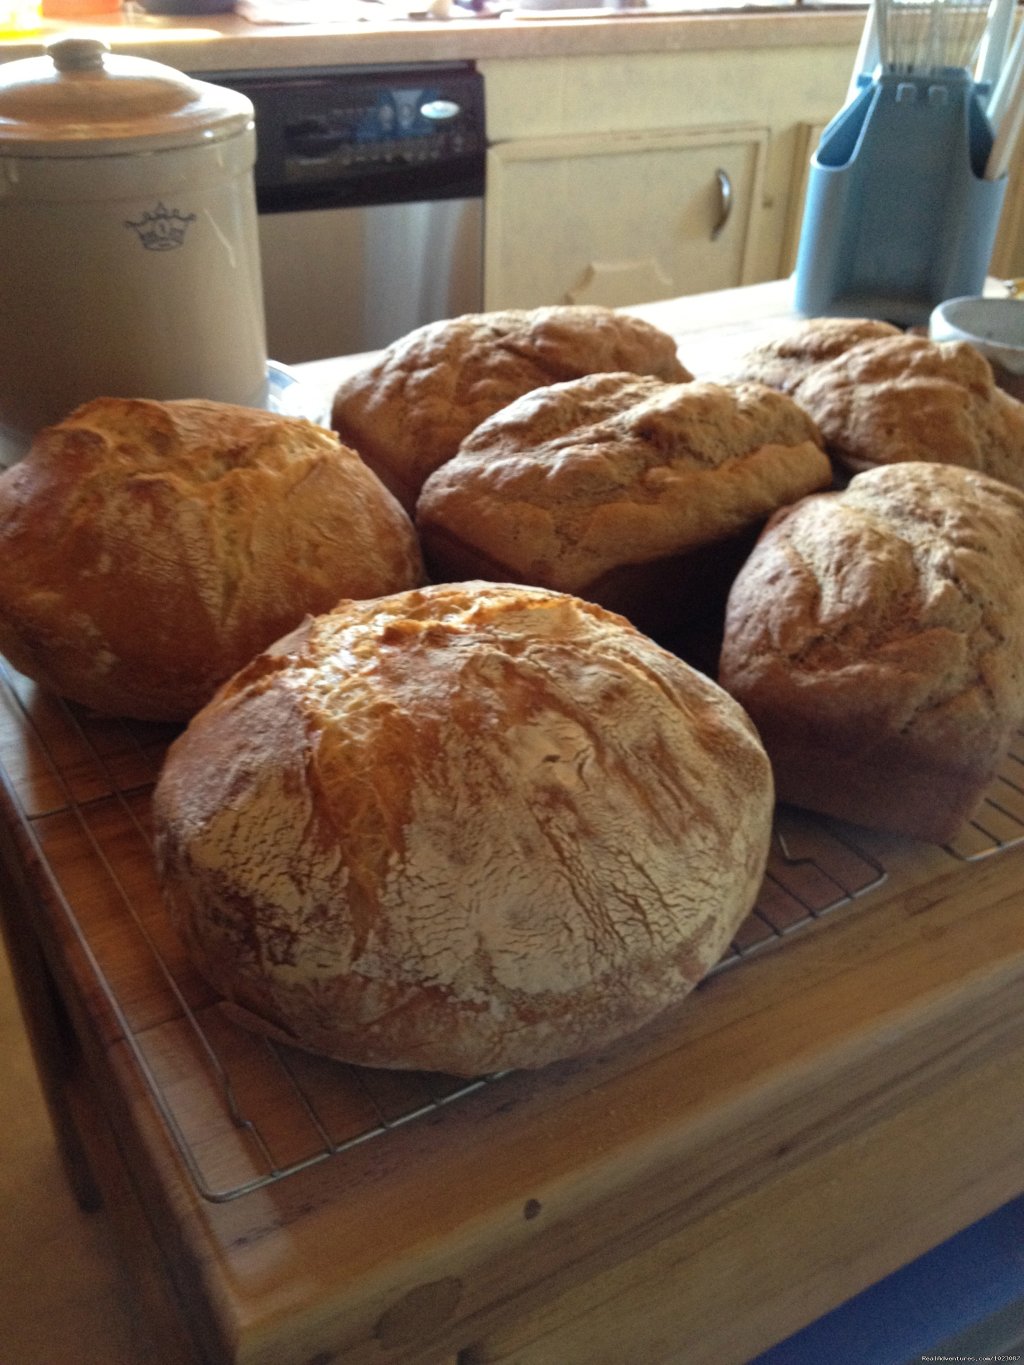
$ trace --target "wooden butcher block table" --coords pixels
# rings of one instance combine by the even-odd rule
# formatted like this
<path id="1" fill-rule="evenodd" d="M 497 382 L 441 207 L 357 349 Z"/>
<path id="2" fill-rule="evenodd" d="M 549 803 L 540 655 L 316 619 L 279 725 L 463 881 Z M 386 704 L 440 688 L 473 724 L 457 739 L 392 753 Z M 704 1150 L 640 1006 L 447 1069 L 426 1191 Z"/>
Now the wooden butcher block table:
<path id="1" fill-rule="evenodd" d="M 72 1177 L 84 1201 L 101 1190 L 130 1251 L 152 1343 L 140 1360 L 308 1365 L 457 1361 L 462 1365 L 688 1365 L 740 1363 L 1024 1189 L 1024 749 L 1010 760 L 977 819 L 948 849 L 917 845 L 779 810 L 771 866 L 757 905 L 721 969 L 647 1030 L 590 1059 L 468 1083 L 446 1078 L 361 1071 L 288 1050 L 235 1029 L 188 965 L 160 907 L 150 847 L 149 798 L 172 728 L 100 720 L 49 698 L 5 667 L 0 678 L 0 848 L 7 927 L 17 976 Z M 678 335 L 683 361 L 700 374 L 786 320 L 788 290 L 780 284 L 637 309 Z M 344 366 L 317 363 L 301 371 L 327 391 Z"/>

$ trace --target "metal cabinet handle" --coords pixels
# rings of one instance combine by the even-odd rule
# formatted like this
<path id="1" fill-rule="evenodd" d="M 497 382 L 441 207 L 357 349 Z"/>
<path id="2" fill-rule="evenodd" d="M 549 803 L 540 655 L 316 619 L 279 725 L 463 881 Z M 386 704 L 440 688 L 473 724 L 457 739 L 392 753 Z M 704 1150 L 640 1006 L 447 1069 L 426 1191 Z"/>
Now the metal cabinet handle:
<path id="1" fill-rule="evenodd" d="M 711 231 L 710 237 L 712 241 L 716 240 L 724 229 L 731 215 L 733 204 L 733 191 L 730 177 L 724 169 L 720 168 L 715 171 L 719 197 L 719 215 Z"/>

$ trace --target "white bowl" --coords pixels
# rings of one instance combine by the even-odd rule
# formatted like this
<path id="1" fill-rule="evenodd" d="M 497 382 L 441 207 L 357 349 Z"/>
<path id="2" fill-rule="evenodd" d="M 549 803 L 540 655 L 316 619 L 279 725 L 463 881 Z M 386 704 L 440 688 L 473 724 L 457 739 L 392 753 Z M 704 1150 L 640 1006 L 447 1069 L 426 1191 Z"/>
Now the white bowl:
<path id="1" fill-rule="evenodd" d="M 998 383 L 1019 398 L 1024 397 L 1024 299 L 970 296 L 946 300 L 933 310 L 929 323 L 929 336 L 936 341 L 965 341 L 973 345 L 989 359 Z"/>

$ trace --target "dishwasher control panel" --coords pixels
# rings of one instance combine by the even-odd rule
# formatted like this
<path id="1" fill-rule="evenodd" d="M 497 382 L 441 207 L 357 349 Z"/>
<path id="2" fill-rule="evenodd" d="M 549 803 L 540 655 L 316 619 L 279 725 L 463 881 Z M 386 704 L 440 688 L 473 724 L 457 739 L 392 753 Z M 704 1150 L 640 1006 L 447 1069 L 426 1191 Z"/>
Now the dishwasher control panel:
<path id="1" fill-rule="evenodd" d="M 482 195 L 486 144 L 483 79 L 471 64 L 422 64 L 415 65 L 213 74 L 203 78 L 243 92 L 254 104 L 258 153 L 255 171 L 257 201 L 260 212 L 474 197 Z"/>

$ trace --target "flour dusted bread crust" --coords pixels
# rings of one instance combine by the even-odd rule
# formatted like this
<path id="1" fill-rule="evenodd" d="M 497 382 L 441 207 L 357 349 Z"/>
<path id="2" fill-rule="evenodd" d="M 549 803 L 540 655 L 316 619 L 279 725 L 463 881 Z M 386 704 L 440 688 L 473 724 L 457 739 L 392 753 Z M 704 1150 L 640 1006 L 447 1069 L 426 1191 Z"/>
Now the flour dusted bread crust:
<path id="1" fill-rule="evenodd" d="M 722 608 L 730 580 L 762 524 L 775 509 L 831 482 L 831 469 L 813 422 L 789 399 L 761 385 L 671 384 L 649 377 L 609 373 L 535 390 L 481 424 L 463 443 L 459 453 L 427 480 L 417 506 L 416 521 L 429 570 L 435 578 L 477 577 L 523 582 L 578 594 L 628 616 L 638 626 L 659 636 Z"/>
<path id="2" fill-rule="evenodd" d="M 596 306 L 554 306 L 530 310 L 507 310 L 465 315 L 424 326 L 389 346 L 371 366 L 341 383 L 334 398 L 331 425 L 355 449 L 411 513 L 427 476 L 455 454 L 462 440 L 483 420 L 531 389 L 597 372 L 628 371 L 678 382 L 692 377 L 678 360 L 674 339 L 643 320 Z"/>
<path id="3" fill-rule="evenodd" d="M 901 335 L 862 341 L 826 363 L 814 366 L 792 390 L 794 398 L 809 412 L 821 429 L 830 453 L 847 471 L 858 472 L 881 465 L 910 461 L 930 461 L 978 470 L 1024 490 L 1024 405 L 997 387 L 988 360 L 971 345 L 961 342 L 937 343 L 921 336 Z"/>
<path id="4" fill-rule="evenodd" d="M 154 797 L 158 865 L 169 909 L 197 966 L 249 1025 L 356 1064 L 474 1074 L 538 1065 L 607 1045 L 681 999 L 721 956 L 753 902 L 764 871 L 773 807 L 771 772 L 752 725 L 723 690 L 611 614 L 569 596 L 513 586 L 472 583 L 435 586 L 370 602 L 346 603 L 288 636 L 231 680 L 172 746 Z"/>
<path id="5" fill-rule="evenodd" d="M 325 610 L 344 597 L 368 597 L 413 586 L 423 580 L 418 544 L 408 516 L 369 470 L 328 431 L 305 421 L 236 406 L 200 401 L 163 402 L 102 398 L 77 409 L 67 420 L 40 433 L 27 457 L 0 477 L 0 649 L 20 669 L 50 690 L 105 713 L 157 720 L 183 720 L 205 702 L 221 682 L 307 614 Z"/>
<path id="6" fill-rule="evenodd" d="M 1024 716 L 1024 495 L 989 477 L 957 467 L 910 462 L 861 474 L 842 492 L 812 496 L 773 519 L 735 582 L 729 600 L 719 680 L 753 717 L 773 764 L 779 799 L 868 826 L 941 843 L 953 836 L 979 802 Z"/>
<path id="7" fill-rule="evenodd" d="M 813 367 L 829 362 L 863 341 L 902 335 L 899 328 L 882 320 L 822 317 L 804 320 L 748 352 L 730 376 L 730 380 L 761 382 L 788 394 L 792 394 Z"/>

